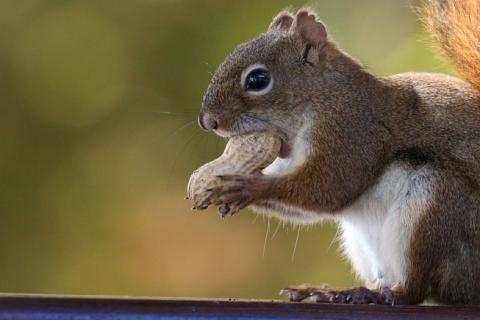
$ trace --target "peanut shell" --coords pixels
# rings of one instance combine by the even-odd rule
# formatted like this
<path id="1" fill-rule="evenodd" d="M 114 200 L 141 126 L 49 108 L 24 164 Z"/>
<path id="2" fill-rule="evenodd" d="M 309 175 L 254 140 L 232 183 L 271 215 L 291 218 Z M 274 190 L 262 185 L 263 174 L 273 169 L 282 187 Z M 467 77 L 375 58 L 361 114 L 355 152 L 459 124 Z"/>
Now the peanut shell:
<path id="1" fill-rule="evenodd" d="M 206 164 L 194 171 L 190 177 L 187 189 L 187 198 L 193 202 L 193 209 L 206 209 L 200 206 L 208 196 L 207 190 L 218 185 L 221 181 L 215 176 L 229 174 L 240 174 L 245 175 L 256 174 L 273 162 L 280 152 L 281 144 L 281 139 L 276 135 L 266 132 L 257 132 L 255 133 L 233 137 L 229 140 L 223 153 L 220 157 Z"/>

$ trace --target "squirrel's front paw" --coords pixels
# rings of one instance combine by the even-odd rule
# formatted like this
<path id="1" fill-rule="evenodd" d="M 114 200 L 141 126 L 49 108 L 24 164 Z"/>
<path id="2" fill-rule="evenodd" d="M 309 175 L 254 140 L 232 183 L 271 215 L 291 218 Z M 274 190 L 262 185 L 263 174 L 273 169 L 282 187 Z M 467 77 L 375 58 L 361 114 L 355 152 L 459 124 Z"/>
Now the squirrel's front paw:
<path id="1" fill-rule="evenodd" d="M 214 187 L 206 191 L 210 194 L 205 200 L 203 205 L 215 205 L 219 206 L 219 212 L 221 216 L 232 215 L 251 204 L 262 199 L 265 195 L 271 184 L 269 179 L 264 176 L 254 175 L 217 175 L 216 178 L 220 182 Z"/>

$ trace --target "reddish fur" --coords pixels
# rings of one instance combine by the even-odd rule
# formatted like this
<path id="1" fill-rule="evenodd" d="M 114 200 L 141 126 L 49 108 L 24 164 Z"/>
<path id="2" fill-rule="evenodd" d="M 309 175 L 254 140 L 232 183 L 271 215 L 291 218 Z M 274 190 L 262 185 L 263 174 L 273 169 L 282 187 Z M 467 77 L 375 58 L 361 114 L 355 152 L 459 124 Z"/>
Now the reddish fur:
<path id="1" fill-rule="evenodd" d="M 444 0 L 442 1 L 433 1 L 422 10 L 425 24 L 428 29 L 438 44 L 443 53 L 451 60 L 458 72 L 478 90 L 480 89 L 480 1 L 476 0 Z"/>

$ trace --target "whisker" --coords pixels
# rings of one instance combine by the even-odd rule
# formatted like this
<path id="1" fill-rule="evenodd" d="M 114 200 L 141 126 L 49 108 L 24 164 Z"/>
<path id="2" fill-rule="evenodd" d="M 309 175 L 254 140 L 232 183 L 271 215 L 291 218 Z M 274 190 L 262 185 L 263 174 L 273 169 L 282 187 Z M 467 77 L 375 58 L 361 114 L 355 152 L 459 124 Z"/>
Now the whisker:
<path id="1" fill-rule="evenodd" d="M 341 229 L 337 228 L 335 234 L 330 243 L 327 249 L 327 252 L 329 252 L 334 243 L 338 241 L 339 239 L 340 234 L 340 230 Z"/>
<path id="2" fill-rule="evenodd" d="M 198 111 L 185 111 L 181 112 L 163 111 L 151 111 L 154 113 L 160 115 L 173 115 L 171 116 L 178 115 L 187 115 L 198 114 Z"/>
<path id="3" fill-rule="evenodd" d="M 184 124 L 183 125 L 176 129 L 171 133 L 170 133 L 168 137 L 172 137 L 174 136 L 184 129 L 196 123 L 196 120 L 192 120 Z"/>
<path id="4" fill-rule="evenodd" d="M 267 224 L 266 232 L 264 240 L 262 255 L 262 258 L 266 257 L 265 256 L 266 248 L 268 240 L 268 236 L 270 231 L 270 217 L 268 217 Z"/>
<path id="5" fill-rule="evenodd" d="M 299 240 L 300 232 L 300 226 L 298 226 L 298 229 L 296 238 L 293 251 L 291 257 L 291 263 L 294 263 L 295 254 L 296 252 Z"/>
<path id="6" fill-rule="evenodd" d="M 277 226 L 270 240 L 273 240 L 278 232 L 280 228 L 281 224 L 281 221 L 278 221 Z"/>

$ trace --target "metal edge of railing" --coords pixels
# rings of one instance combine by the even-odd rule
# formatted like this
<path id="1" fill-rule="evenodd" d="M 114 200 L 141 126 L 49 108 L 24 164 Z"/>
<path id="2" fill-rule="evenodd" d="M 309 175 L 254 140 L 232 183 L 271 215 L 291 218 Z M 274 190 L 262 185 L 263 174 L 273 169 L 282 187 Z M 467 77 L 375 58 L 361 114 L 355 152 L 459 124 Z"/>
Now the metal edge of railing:
<path id="1" fill-rule="evenodd" d="M 0 294 L 0 320 L 8 319 L 55 320 L 61 319 L 78 320 L 90 320 L 97 319 L 102 320 L 119 319 L 123 320 L 216 319 L 364 319 L 480 319 L 480 306 L 389 306 L 367 305 L 345 305 L 302 303 L 293 303 L 281 301 L 222 299 L 193 299 L 125 297 L 72 296 L 40 295 Z"/>

